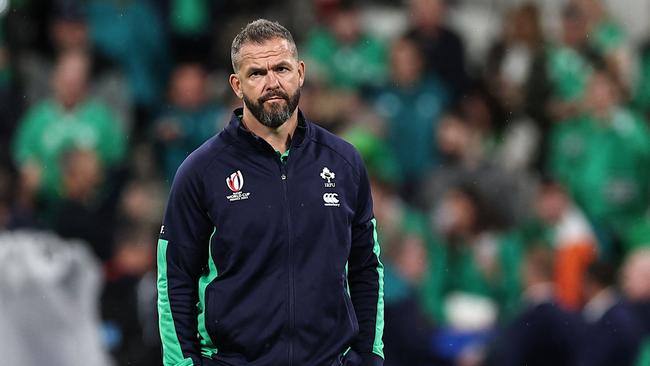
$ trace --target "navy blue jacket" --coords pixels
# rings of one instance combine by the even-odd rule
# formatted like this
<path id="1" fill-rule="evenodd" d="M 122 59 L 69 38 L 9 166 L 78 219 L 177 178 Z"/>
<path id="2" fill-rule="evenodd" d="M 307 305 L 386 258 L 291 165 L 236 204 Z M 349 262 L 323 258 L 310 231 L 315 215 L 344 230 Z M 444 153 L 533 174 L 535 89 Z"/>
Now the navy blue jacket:
<path id="1" fill-rule="evenodd" d="M 583 337 L 581 320 L 577 314 L 569 313 L 551 301 L 545 301 L 528 307 L 503 330 L 493 346 L 487 365 L 502 366 L 569 366 L 576 365 L 576 350 L 579 345 L 579 340 Z"/>
<path id="2" fill-rule="evenodd" d="M 588 323 L 585 328 L 579 355 L 578 366 L 631 366 L 635 364 L 642 339 L 642 326 L 627 303 L 620 300 L 606 311 L 600 319 L 593 323 Z"/>
<path id="3" fill-rule="evenodd" d="M 379 248 L 367 174 L 357 150 L 341 139 L 299 116 L 299 123 L 291 141 L 290 154 L 284 163 L 267 142 L 248 131 L 240 122 L 241 110 L 236 110 L 229 125 L 191 154 L 179 168 L 172 186 L 158 244 L 158 305 L 165 366 L 210 365 L 290 366 L 383 365 L 383 267 L 379 259 Z"/>

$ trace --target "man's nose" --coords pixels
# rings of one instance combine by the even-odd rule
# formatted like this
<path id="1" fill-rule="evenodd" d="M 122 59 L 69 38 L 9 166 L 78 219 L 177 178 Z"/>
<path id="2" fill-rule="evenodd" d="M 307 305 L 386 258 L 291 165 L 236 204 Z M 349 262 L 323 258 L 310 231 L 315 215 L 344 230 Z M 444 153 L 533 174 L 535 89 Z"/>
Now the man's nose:
<path id="1" fill-rule="evenodd" d="M 275 89 L 279 87 L 280 85 L 279 79 L 275 72 L 271 71 L 269 71 L 266 75 L 265 85 L 267 89 Z"/>

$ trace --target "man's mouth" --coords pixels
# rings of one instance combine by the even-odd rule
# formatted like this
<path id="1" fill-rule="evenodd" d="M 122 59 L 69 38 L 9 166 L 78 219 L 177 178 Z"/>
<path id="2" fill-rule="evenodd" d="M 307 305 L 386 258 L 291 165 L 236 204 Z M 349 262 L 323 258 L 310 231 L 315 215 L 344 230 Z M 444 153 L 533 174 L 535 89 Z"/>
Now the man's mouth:
<path id="1" fill-rule="evenodd" d="M 277 100 L 286 100 L 289 98 L 282 95 L 273 95 L 269 96 L 261 98 L 263 102 Z"/>

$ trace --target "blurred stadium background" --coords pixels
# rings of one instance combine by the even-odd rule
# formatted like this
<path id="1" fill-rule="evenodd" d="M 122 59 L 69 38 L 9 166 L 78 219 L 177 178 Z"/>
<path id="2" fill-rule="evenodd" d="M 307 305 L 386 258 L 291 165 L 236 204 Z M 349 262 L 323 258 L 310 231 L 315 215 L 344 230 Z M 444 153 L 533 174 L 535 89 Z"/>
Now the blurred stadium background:
<path id="1" fill-rule="evenodd" d="M 167 193 L 176 169 L 185 156 L 223 126 L 237 102 L 228 87 L 230 41 L 246 22 L 262 17 L 280 21 L 292 31 L 308 69 L 301 106 L 309 118 L 350 141 L 362 153 L 370 173 L 386 276 L 386 366 L 555 365 L 650 366 L 650 127 L 650 1 L 646 0 L 381 0 L 241 0 L 1 0 L 0 5 L 0 355 L 6 365 L 161 365 L 155 298 L 155 244 Z"/>

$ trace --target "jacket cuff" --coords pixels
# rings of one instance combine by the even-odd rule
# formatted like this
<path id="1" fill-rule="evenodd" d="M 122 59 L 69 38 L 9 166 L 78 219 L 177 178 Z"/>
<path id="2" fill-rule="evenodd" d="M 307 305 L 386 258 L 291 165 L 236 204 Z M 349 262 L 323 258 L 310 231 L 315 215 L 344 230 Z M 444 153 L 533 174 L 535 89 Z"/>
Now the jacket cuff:
<path id="1" fill-rule="evenodd" d="M 376 354 L 371 352 L 372 353 L 359 353 L 360 356 L 362 360 L 361 366 L 383 366 L 384 362 L 384 359 Z"/>

